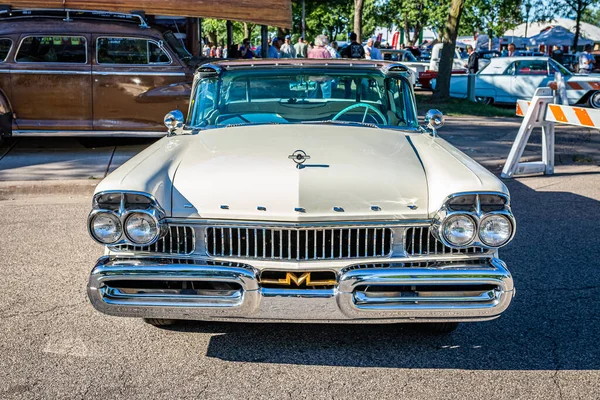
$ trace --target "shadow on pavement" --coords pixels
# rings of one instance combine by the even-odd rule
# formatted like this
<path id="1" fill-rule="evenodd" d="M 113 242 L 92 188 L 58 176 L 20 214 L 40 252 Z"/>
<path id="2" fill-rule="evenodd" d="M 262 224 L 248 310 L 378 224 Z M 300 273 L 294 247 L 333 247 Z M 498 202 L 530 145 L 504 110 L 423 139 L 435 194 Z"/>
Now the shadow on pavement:
<path id="1" fill-rule="evenodd" d="M 494 321 L 461 325 L 453 334 L 442 336 L 428 336 L 400 325 L 252 324 L 188 323 L 178 326 L 175 330 L 217 333 L 210 339 L 207 356 L 229 361 L 286 364 L 363 367 L 467 369 L 472 370 L 597 370 L 600 366 L 600 331 L 598 327 L 598 309 L 600 305 L 600 255 L 597 230 L 600 202 L 571 193 L 535 191 L 516 181 L 509 181 L 518 228 L 516 239 L 500 254 L 514 274 L 517 295 L 505 315 Z"/>

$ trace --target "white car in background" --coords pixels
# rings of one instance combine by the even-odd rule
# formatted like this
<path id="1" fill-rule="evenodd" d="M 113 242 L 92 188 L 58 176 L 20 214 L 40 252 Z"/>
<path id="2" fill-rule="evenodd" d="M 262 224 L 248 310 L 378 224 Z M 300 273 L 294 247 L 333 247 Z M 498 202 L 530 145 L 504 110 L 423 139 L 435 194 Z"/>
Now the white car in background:
<path id="1" fill-rule="evenodd" d="M 546 86 L 555 79 L 555 73 L 560 72 L 564 77 L 568 102 L 572 105 L 578 104 L 587 105 L 594 108 L 600 108 L 600 74 L 578 75 L 572 73 L 555 61 L 547 57 L 501 57 L 491 59 L 489 64 L 481 70 L 476 76 L 475 94 L 477 101 L 487 104 L 515 104 L 518 99 L 528 99 L 532 98 L 537 88 Z M 457 98 L 467 98 L 467 75 L 452 75 L 449 96 Z M 436 83 L 432 81 L 432 88 Z"/>

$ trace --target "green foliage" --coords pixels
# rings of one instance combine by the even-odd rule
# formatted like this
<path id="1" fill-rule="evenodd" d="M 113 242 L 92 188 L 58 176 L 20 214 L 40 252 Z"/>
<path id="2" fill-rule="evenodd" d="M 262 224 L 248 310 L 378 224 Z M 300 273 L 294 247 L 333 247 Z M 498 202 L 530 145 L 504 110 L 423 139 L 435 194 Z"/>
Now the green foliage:
<path id="1" fill-rule="evenodd" d="M 582 20 L 584 22 L 589 23 L 596 26 L 600 26 L 600 8 L 597 8 L 593 9 L 589 8 L 583 13 Z"/>
<path id="2" fill-rule="evenodd" d="M 520 24 L 524 19 L 520 11 L 522 0 L 467 0 L 465 6 L 461 20 L 461 25 L 459 31 L 461 35 L 472 35 L 477 31 L 483 34 L 487 34 L 491 31 L 494 37 L 502 36 L 506 31 L 511 29 Z"/>

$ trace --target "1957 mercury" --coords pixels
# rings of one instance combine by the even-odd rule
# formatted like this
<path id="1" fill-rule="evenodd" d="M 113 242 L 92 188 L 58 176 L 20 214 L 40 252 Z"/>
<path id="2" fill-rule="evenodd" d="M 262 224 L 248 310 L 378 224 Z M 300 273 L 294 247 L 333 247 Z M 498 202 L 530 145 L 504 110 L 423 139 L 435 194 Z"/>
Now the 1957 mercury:
<path id="1" fill-rule="evenodd" d="M 164 118 L 170 134 L 130 160 L 98 185 L 88 223 L 90 235 L 107 248 L 90 275 L 88 293 L 94 308 L 109 315 L 143 318 L 155 325 L 169 324 L 179 319 L 266 322 L 398 323 L 418 321 L 439 332 L 454 330 L 458 322 L 493 320 L 509 306 L 514 293 L 512 277 L 497 252 L 513 238 L 516 229 L 506 186 L 492 174 L 435 134 L 444 121 L 440 112 L 430 111 L 426 119 L 428 128 L 419 127 L 408 69 L 401 64 L 368 60 L 295 60 L 227 61 L 202 66 L 195 75 L 187 121 L 178 110 Z"/>

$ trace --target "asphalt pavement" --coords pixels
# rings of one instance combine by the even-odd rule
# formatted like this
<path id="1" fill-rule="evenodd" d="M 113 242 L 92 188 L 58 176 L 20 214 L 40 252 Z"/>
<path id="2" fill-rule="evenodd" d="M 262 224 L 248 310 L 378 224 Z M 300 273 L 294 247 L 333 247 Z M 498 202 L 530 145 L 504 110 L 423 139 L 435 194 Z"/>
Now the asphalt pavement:
<path id="1" fill-rule="evenodd" d="M 600 337 L 599 322 L 600 290 L 598 220 L 600 213 L 600 167 L 585 160 L 558 166 L 554 176 L 526 177 L 508 181 L 518 226 L 515 239 L 499 253 L 513 272 L 517 293 L 512 305 L 499 320 L 461 325 L 454 333 L 444 336 L 429 336 L 401 325 L 332 325 L 238 324 L 187 322 L 169 329 L 158 329 L 135 319 L 108 317 L 93 310 L 85 293 L 88 274 L 103 249 L 88 237 L 85 224 L 95 179 L 73 179 L 68 170 L 47 175 L 47 182 L 10 180 L 5 171 L 16 174 L 28 158 L 26 153 L 18 167 L 2 169 L 6 154 L 0 164 L 0 252 L 0 399 L 53 398 L 136 398 L 277 399 L 281 398 L 470 399 L 596 399 L 600 385 Z M 447 129 L 445 136 L 467 153 L 490 160 L 493 145 L 476 142 L 475 129 L 461 131 Z M 92 142 L 89 148 L 116 151 L 123 142 Z M 52 176 L 64 176 L 63 182 L 52 181 Z M 64 146 L 81 146 L 67 141 Z M 146 147 L 148 142 L 133 144 Z"/>
<path id="2" fill-rule="evenodd" d="M 188 322 L 171 329 L 157 329 L 138 320 L 105 316 L 92 309 L 85 292 L 88 273 L 103 249 L 88 238 L 85 225 L 90 202 L 89 195 L 16 196 L 14 200 L 0 201 L 0 257 L 3 276 L 0 282 L 0 398 L 202 398 L 235 399 L 258 398 L 366 398 L 397 399 L 401 398 L 596 399 L 600 385 L 599 275 L 598 217 L 600 213 L 600 167 L 561 166 L 556 176 L 524 178 L 509 181 L 518 228 L 514 241 L 500 253 L 514 274 L 517 295 L 508 311 L 497 321 L 461 325 L 451 336 L 428 336 L 400 326 L 296 325 L 267 325 Z"/>

